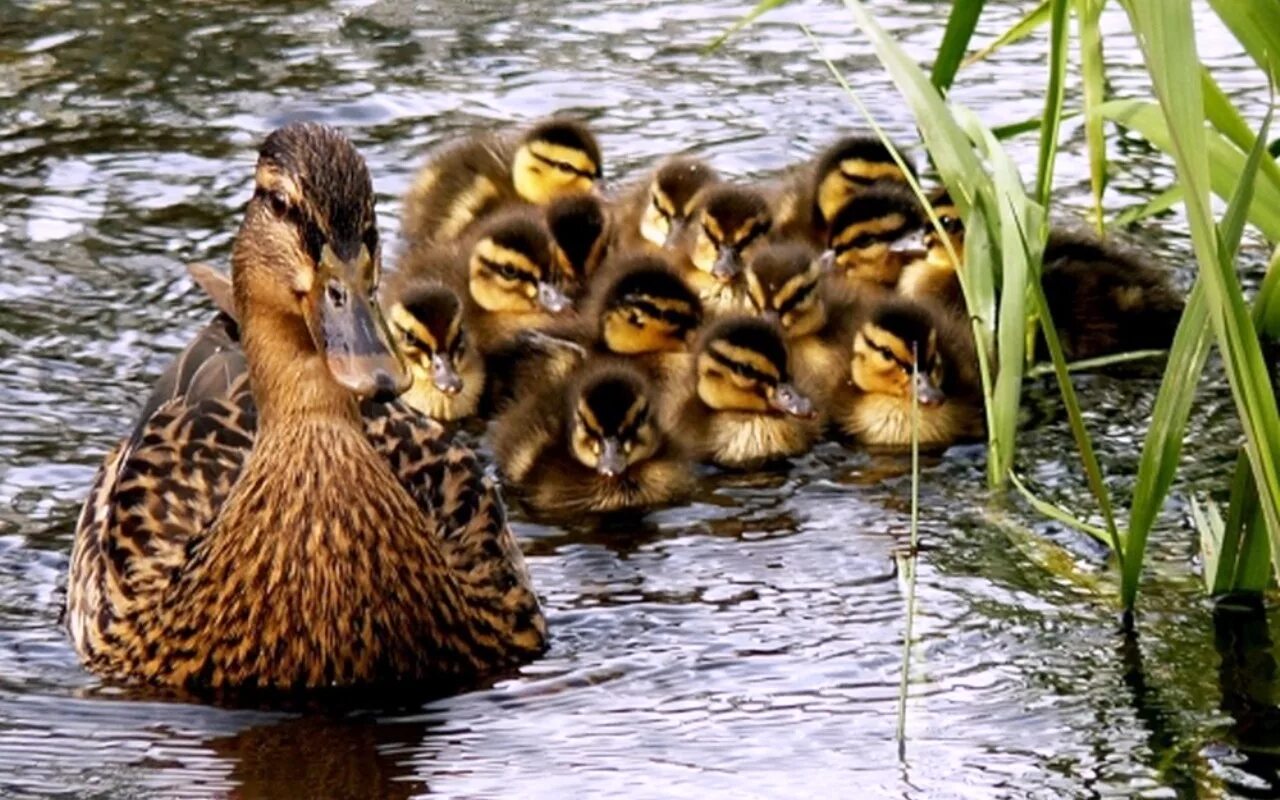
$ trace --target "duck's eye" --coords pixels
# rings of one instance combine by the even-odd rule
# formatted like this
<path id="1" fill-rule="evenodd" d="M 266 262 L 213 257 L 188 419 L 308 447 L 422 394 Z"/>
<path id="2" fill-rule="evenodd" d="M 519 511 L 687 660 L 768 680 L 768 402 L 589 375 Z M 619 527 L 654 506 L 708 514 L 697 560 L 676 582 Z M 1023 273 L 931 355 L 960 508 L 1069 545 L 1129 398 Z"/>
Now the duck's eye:
<path id="1" fill-rule="evenodd" d="M 635 310 L 630 310 L 627 314 L 627 319 L 630 324 L 638 327 L 642 325 L 643 319 L 641 313 Z"/>
<path id="2" fill-rule="evenodd" d="M 504 264 L 499 267 L 499 273 L 504 279 L 513 280 L 517 278 L 519 274 L 517 270 L 512 266 L 508 264 Z"/>
<path id="3" fill-rule="evenodd" d="M 273 214 L 279 217 L 284 217 L 288 212 L 290 207 L 289 198 L 282 191 L 276 190 L 267 192 L 267 200 Z"/>

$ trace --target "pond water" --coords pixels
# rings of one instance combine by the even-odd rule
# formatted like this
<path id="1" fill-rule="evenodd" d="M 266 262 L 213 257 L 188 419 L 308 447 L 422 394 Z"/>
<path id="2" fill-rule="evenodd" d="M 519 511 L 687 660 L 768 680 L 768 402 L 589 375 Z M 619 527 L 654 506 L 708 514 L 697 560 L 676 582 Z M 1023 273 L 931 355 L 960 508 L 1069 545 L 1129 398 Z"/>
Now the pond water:
<path id="1" fill-rule="evenodd" d="M 1155 536 L 1137 635 L 1122 634 L 1105 549 L 1012 503 L 996 510 L 985 493 L 982 448 L 957 448 L 923 467 L 921 557 L 904 752 L 895 737 L 906 593 L 893 559 L 908 541 L 908 464 L 826 445 L 782 472 L 707 478 L 696 502 L 623 529 L 517 527 L 554 633 L 549 654 L 492 687 L 445 699 L 302 711 L 208 707 L 120 691 L 81 671 L 57 618 L 76 513 L 102 455 L 126 429 L 146 388 L 209 313 L 182 268 L 190 260 L 226 261 L 260 137 L 285 121 L 311 117 L 344 127 L 371 162 L 387 241 L 395 240 L 399 198 L 429 145 L 458 131 L 570 109 L 588 117 L 603 138 L 609 181 L 621 181 L 662 153 L 695 150 L 732 175 L 762 175 L 809 154 L 858 121 L 796 24 L 808 24 L 891 132 L 910 141 L 911 119 L 839 4 L 797 1 L 705 58 L 699 50 L 747 8 L 735 3 L 534 0 L 412 6 L 401 2 L 166 3 L 162 14 L 140 0 L 20 0 L 0 5 L 0 584 L 0 795 L 87 797 L 709 796 L 1046 797 L 1262 795 L 1276 787 L 1280 734 L 1271 625 L 1262 615 L 1214 610 L 1199 589 L 1187 498 L 1222 491 L 1237 439 L 1229 393 L 1219 376 L 1204 388 L 1193 415 L 1189 462 Z M 1155 365 L 1077 379 L 1114 490 L 1125 501 L 1160 369 Z M 1032 382 L 1018 468 L 1038 493 L 1087 514 L 1090 505 L 1052 384 Z M 993 125 L 1036 116 L 1042 105 L 1044 40 L 1035 38 L 961 74 L 957 97 Z M 1112 209 L 1135 202 L 1172 178 L 1165 160 L 1129 136 L 1113 143 Z M 923 60 L 942 36 L 947 2 L 884 3 L 872 9 Z M 1208 25 L 1204 56 L 1239 101 L 1260 111 L 1259 78 L 1225 38 Z M 1175 215 L 1135 232 L 1189 282 L 1191 259 L 1183 226 Z M 1058 195 L 1069 206 L 1088 202 L 1079 123 L 1068 124 Z M 1142 94 L 1141 55 L 1125 41 L 1107 53 L 1116 94 Z M 978 36 L 989 39 L 1015 20 L 1021 3 L 990 1 Z M 1264 253 L 1255 241 L 1246 249 L 1254 278 Z M 1035 143 L 1012 146 L 1029 172 Z M 1108 28 L 1124 29 L 1123 15 L 1108 11 Z"/>

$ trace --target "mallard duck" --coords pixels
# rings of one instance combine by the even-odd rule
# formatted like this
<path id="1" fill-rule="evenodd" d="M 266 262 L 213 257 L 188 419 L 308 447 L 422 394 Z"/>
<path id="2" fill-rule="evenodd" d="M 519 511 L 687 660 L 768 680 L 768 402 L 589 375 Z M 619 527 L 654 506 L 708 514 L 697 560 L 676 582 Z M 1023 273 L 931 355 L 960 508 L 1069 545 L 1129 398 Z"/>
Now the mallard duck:
<path id="1" fill-rule="evenodd" d="M 649 175 L 624 194 L 617 203 L 617 240 L 619 249 L 623 252 L 647 249 L 673 247 L 696 207 L 700 192 L 719 181 L 719 174 L 703 160 L 690 157 L 673 157 L 665 160 Z"/>
<path id="2" fill-rule="evenodd" d="M 868 291 L 881 290 L 888 292 L 895 290 L 905 264 L 921 256 L 924 250 L 921 234 L 923 216 L 916 198 L 910 190 L 897 184 L 881 182 L 870 186 L 847 200 L 832 220 L 827 246 L 834 276 L 846 282 L 848 286 Z"/>
<path id="3" fill-rule="evenodd" d="M 438 421 L 449 422 L 470 417 L 478 413 L 485 386 L 485 363 L 481 353 L 468 339 L 464 325 L 465 305 L 453 289 L 437 281 L 394 276 L 384 301 L 389 325 L 413 375 L 413 385 L 400 397 L 403 402 L 420 413 Z"/>
<path id="4" fill-rule="evenodd" d="M 748 306 L 744 281 L 741 274 L 744 261 L 765 244 L 772 225 L 772 218 L 767 200 L 762 193 L 752 188 L 727 184 L 721 184 L 707 189 L 702 196 L 692 217 L 676 243 L 676 250 L 684 265 L 683 272 L 685 279 L 698 294 L 708 312 L 723 313 L 746 310 Z"/>
<path id="5" fill-rule="evenodd" d="M 785 342 L 776 326 L 758 318 L 734 315 L 720 320 L 705 331 L 696 350 L 687 390 L 673 396 L 663 414 L 665 426 L 690 443 L 696 458 L 727 468 L 753 468 L 802 454 L 812 446 L 822 430 L 811 399 L 792 382 Z"/>
<path id="6" fill-rule="evenodd" d="M 906 184 L 907 178 L 883 142 L 876 136 L 854 135 L 838 140 L 809 162 L 791 170 L 769 190 L 776 229 L 780 238 L 802 238 L 819 247 L 825 246 L 831 221 L 848 200 L 872 185 L 882 182 Z M 915 173 L 910 161 L 903 158 L 913 177 Z"/>
<path id="7" fill-rule="evenodd" d="M 702 320 L 701 302 L 664 259 L 658 256 L 634 255 L 611 264 L 608 274 L 583 301 L 580 314 L 542 329 L 517 336 L 513 344 L 495 357 L 497 375 L 509 377 L 491 382 L 490 407 L 501 408 L 527 387 L 563 380 L 592 358 L 624 359 L 641 369 L 659 392 L 665 392 L 673 380 L 682 380 L 689 364 L 689 345 Z"/>
<path id="8" fill-rule="evenodd" d="M 839 283 L 825 280 L 824 261 L 815 249 L 799 241 L 770 244 L 748 262 L 745 274 L 747 294 L 754 312 L 779 326 L 786 340 L 792 370 L 800 384 L 809 388 L 818 408 L 825 410 L 832 395 L 842 381 L 848 362 L 851 324 L 858 307 L 857 295 Z"/>
<path id="9" fill-rule="evenodd" d="M 693 485 L 692 463 L 659 422 L 651 384 L 642 372 L 623 361 L 593 362 L 577 374 L 525 395 L 497 419 L 493 435 L 494 452 L 503 474 L 525 503 L 539 513 L 563 515 L 643 510 L 673 503 L 688 495 Z"/>
<path id="10" fill-rule="evenodd" d="M 920 218 L 922 249 L 902 268 L 897 287 L 898 293 L 911 298 L 932 300 L 953 313 L 966 313 L 966 306 L 955 262 L 951 258 L 952 251 L 963 265 L 964 253 L 964 225 L 958 209 L 947 191 L 943 189 L 933 194 L 930 199 L 935 215 L 947 238 L 943 239 L 928 219 Z M 947 239 L 950 243 L 951 251 L 947 247 Z"/>
<path id="11" fill-rule="evenodd" d="M 611 235 L 608 213 L 601 199 L 593 194 L 576 194 L 559 197 L 550 202 L 546 210 L 546 223 L 556 247 L 556 253 L 563 269 L 574 277 L 574 282 L 580 287 L 585 288 L 607 257 Z"/>
<path id="12" fill-rule="evenodd" d="M 409 680 L 454 685 L 534 657 L 545 648 L 545 623 L 499 497 L 470 452 L 439 441 L 440 427 L 398 404 L 384 404 L 364 422 L 358 402 L 387 400 L 407 388 L 410 379 L 371 297 L 379 279 L 380 257 L 371 181 L 363 160 L 345 136 L 321 125 L 297 122 L 271 133 L 260 148 L 255 188 L 233 249 L 234 302 L 240 321 L 236 345 L 225 314 L 206 330 L 162 379 L 133 433 L 106 458 L 80 517 L 70 562 L 66 620 L 76 649 L 89 667 L 109 679 L 192 689 L 329 687 Z"/>
<path id="13" fill-rule="evenodd" d="M 918 442 L 922 450 L 941 450 L 955 443 L 982 438 L 984 421 L 972 339 L 961 322 L 930 303 L 890 297 L 873 304 L 854 332 L 848 383 L 837 393 L 831 419 L 839 432 L 853 441 L 878 449 L 909 448 L 911 443 L 912 395 L 914 386 L 919 410 Z"/>
<path id="14" fill-rule="evenodd" d="M 540 121 L 522 133 L 475 133 L 436 148 L 415 178 L 405 198 L 402 227 L 405 239 L 411 243 L 447 243 L 460 237 L 472 225 L 511 203 L 544 206 L 558 196 L 592 191 L 602 172 L 601 152 L 597 140 L 585 124 L 559 115 Z"/>
<path id="15" fill-rule="evenodd" d="M 555 246 L 540 213 L 532 209 L 515 208 L 504 211 L 487 220 L 462 242 L 447 246 L 422 244 L 412 247 L 401 261 L 399 271 L 408 277 L 437 280 L 453 288 L 465 301 L 464 323 L 474 345 L 485 357 L 508 345 L 519 332 L 544 327 L 572 312 L 573 276 L 567 273 L 556 256 Z"/>

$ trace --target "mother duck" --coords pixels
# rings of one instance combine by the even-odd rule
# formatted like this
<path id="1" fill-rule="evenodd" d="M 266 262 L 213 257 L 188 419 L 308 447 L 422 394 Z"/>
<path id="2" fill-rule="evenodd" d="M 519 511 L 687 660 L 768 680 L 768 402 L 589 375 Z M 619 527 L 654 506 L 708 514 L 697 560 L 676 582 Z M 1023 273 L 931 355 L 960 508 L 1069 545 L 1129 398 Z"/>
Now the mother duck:
<path id="1" fill-rule="evenodd" d="M 381 263 L 371 181 L 364 161 L 344 135 L 317 124 L 291 124 L 272 133 L 260 148 L 254 188 L 231 255 L 237 328 L 226 316 L 208 327 L 163 377 L 133 433 L 107 457 L 79 519 L 68 578 L 67 621 L 76 649 L 88 667 L 111 680 L 193 689 L 250 688 L 292 689 L 412 681 L 449 687 L 527 660 L 545 649 L 545 622 L 497 493 L 470 451 L 441 442 L 439 427 L 392 401 L 411 381 L 374 301 Z"/>

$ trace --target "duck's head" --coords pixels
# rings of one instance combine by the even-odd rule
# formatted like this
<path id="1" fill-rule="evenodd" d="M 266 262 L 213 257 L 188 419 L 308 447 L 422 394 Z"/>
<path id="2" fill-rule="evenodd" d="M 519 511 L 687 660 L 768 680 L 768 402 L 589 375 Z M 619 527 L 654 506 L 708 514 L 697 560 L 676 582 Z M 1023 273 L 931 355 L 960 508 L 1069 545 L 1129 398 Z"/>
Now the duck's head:
<path id="1" fill-rule="evenodd" d="M 437 391 L 449 396 L 458 395 L 465 387 L 464 374 L 470 353 L 463 327 L 463 305 L 456 293 L 445 285 L 432 282 L 410 281 L 396 292 L 390 300 L 388 316 L 390 324 L 409 363 L 414 377 L 414 386 L 432 386 Z"/>
<path id="2" fill-rule="evenodd" d="M 749 263 L 745 272 L 747 295 L 754 310 L 765 319 L 777 323 L 787 338 L 797 338 L 815 333 L 827 323 L 827 313 L 821 290 L 821 282 L 824 264 L 819 254 L 807 245 L 795 242 L 768 245 L 754 256 Z"/>
<path id="3" fill-rule="evenodd" d="M 642 373 L 626 365 L 610 365 L 590 370 L 570 391 L 568 410 L 571 422 L 568 429 L 570 451 L 576 460 L 606 478 L 619 478 L 625 475 L 628 469 L 651 458 L 661 446 L 662 437 L 654 411 L 650 385 Z"/>
<path id="4" fill-rule="evenodd" d="M 957 257 L 963 261 L 964 255 L 965 231 L 963 217 L 947 190 L 941 189 L 931 196 L 930 200 L 933 210 Z M 923 220 L 923 241 L 930 261 L 936 263 L 951 263 L 952 259 L 944 240 L 928 220 Z"/>
<path id="5" fill-rule="evenodd" d="M 613 353 L 624 355 L 685 350 L 690 338 L 701 322 L 702 308 L 699 299 L 663 259 L 647 256 L 637 256 L 620 263 L 617 277 L 605 288 L 599 314 L 601 336 L 606 348 Z"/>
<path id="6" fill-rule="evenodd" d="M 853 384 L 864 393 L 886 395 L 909 400 L 914 388 L 921 406 L 941 405 L 946 399 L 943 389 L 946 368 L 939 344 L 939 333 L 929 312 L 918 304 L 906 299 L 882 304 L 854 334 L 851 374 Z"/>
<path id="7" fill-rule="evenodd" d="M 877 184 L 850 198 L 835 216 L 830 226 L 827 257 L 837 273 L 849 278 L 894 286 L 899 278 L 904 263 L 923 254 L 922 214 L 915 196 L 905 187 L 892 184 Z"/>
<path id="8" fill-rule="evenodd" d="M 814 416 L 813 403 L 791 383 L 786 346 L 778 327 L 764 320 L 752 317 L 726 317 L 706 331 L 699 345 L 695 361 L 698 396 L 705 405 L 715 410 L 779 414 L 810 418 Z"/>
<path id="9" fill-rule="evenodd" d="M 689 257 L 696 268 L 711 275 L 722 283 L 728 284 L 736 280 L 752 252 L 762 246 L 772 225 L 772 218 L 768 202 L 760 192 L 749 188 L 725 184 L 707 190 L 695 217 L 694 243 Z"/>
<path id="10" fill-rule="evenodd" d="M 512 178 L 515 189 L 521 198 L 536 205 L 545 205 L 560 195 L 591 192 L 602 173 L 601 153 L 597 140 L 585 124 L 569 118 L 552 117 L 535 125 L 523 136 L 514 156 L 512 167 Z"/>
<path id="11" fill-rule="evenodd" d="M 895 161 L 889 148 L 877 137 L 864 135 L 843 138 L 826 149 L 818 158 L 815 173 L 813 202 L 815 216 L 822 224 L 830 224 L 841 207 L 852 197 L 878 182 L 906 183 L 905 174 Z M 904 159 L 909 168 L 912 164 Z"/>
<path id="12" fill-rule="evenodd" d="M 546 211 L 546 222 L 556 246 L 557 257 L 562 268 L 573 277 L 576 283 L 583 286 L 603 260 L 608 246 L 608 216 L 600 198 L 593 194 L 573 194 L 558 197 L 549 204 Z"/>
<path id="13" fill-rule="evenodd" d="M 532 312 L 561 313 L 569 310 L 571 302 L 565 290 L 568 278 L 555 257 L 554 243 L 540 216 L 525 210 L 517 209 L 501 214 L 486 222 L 470 252 L 468 266 L 470 294 L 476 303 L 486 311 L 500 313 L 528 313 Z"/>
<path id="14" fill-rule="evenodd" d="M 335 381 L 361 398 L 391 399 L 411 385 L 411 375 L 392 339 L 373 295 L 380 279 L 381 257 L 371 180 L 364 160 L 344 134 L 317 123 L 294 123 L 272 132 L 262 144 L 255 172 L 255 186 L 233 251 L 232 264 L 236 311 L 244 327 L 247 354 L 280 339 L 292 325 L 304 326 L 312 347 L 322 355 Z M 259 336 L 257 330 L 273 330 Z"/>
<path id="15" fill-rule="evenodd" d="M 719 180 L 717 172 L 707 164 L 699 159 L 686 157 L 676 157 L 664 161 L 656 170 L 647 188 L 648 195 L 645 208 L 640 219 L 640 233 L 645 240 L 660 247 L 669 247 L 686 224 L 697 204 L 696 200 L 701 191 Z"/>

